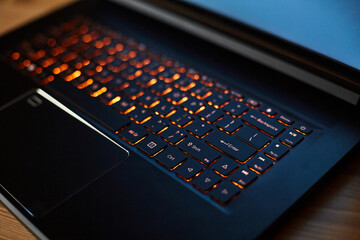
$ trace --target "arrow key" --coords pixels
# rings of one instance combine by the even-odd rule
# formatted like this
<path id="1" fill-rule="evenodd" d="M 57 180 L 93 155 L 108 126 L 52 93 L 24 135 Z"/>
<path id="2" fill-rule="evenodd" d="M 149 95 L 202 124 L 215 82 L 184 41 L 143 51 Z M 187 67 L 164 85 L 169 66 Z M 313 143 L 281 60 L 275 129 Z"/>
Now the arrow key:
<path id="1" fill-rule="evenodd" d="M 203 191 L 207 191 L 211 189 L 214 185 L 221 181 L 221 177 L 209 170 L 205 170 L 204 172 L 199 175 L 199 177 L 195 178 L 192 183 L 193 183 L 195 187 Z"/>
<path id="2" fill-rule="evenodd" d="M 237 162 L 225 156 L 222 156 L 218 161 L 213 164 L 213 169 L 218 173 L 224 176 L 226 176 L 228 175 L 235 170 L 238 166 Z"/>
<path id="3" fill-rule="evenodd" d="M 240 192 L 239 188 L 237 187 L 233 184 L 232 183 L 223 181 L 213 190 L 210 193 L 213 199 L 222 203 L 226 203 L 230 201 L 235 196 Z"/>
<path id="4" fill-rule="evenodd" d="M 176 174 L 180 177 L 186 181 L 190 181 L 194 177 L 203 170 L 203 169 L 202 165 L 195 160 L 190 158 L 186 161 L 176 169 Z"/>

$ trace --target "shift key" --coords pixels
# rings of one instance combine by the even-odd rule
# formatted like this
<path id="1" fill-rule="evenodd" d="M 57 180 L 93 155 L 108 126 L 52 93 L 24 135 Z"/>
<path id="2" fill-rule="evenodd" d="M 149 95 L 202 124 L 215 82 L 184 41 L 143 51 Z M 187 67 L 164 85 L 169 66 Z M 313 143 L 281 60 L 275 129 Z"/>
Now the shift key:
<path id="1" fill-rule="evenodd" d="M 206 165 L 209 165 L 219 157 L 220 157 L 220 152 L 212 148 L 203 142 L 196 138 L 191 136 L 190 136 L 184 140 L 179 144 L 179 148 L 187 153 L 196 159 L 200 160 L 200 161 Z"/>
<path id="2" fill-rule="evenodd" d="M 272 136 L 275 137 L 282 132 L 285 128 L 282 124 L 278 123 L 277 121 L 262 114 L 258 112 L 253 111 L 249 111 L 246 115 L 242 117 L 242 120 L 247 123 L 255 127 Z"/>
<path id="3" fill-rule="evenodd" d="M 225 134 L 225 133 L 213 131 L 212 133 L 205 137 L 205 141 L 216 148 L 227 154 L 231 157 L 241 162 L 244 162 L 257 152 L 257 149 L 238 139 L 233 136 Z"/>

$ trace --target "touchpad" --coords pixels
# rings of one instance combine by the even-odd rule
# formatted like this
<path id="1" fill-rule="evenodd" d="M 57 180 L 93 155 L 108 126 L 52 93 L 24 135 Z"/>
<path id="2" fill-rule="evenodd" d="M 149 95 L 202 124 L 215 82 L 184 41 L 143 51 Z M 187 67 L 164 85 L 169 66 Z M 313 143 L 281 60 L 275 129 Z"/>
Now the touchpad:
<path id="1" fill-rule="evenodd" d="M 3 189 L 27 210 L 31 215 L 39 217 L 44 215 L 89 184 L 127 158 L 129 153 L 117 143 L 93 127 L 81 117 L 61 104 L 41 90 L 37 90 L 0 109 L 0 117 L 1 121 L 0 128 L 1 135 L 0 168 L 0 183 Z"/>

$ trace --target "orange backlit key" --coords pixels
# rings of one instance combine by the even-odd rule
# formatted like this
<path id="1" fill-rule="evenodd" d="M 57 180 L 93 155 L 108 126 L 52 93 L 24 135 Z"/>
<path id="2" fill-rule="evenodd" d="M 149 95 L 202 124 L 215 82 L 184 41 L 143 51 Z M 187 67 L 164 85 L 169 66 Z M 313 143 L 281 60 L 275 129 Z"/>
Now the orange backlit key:
<path id="1" fill-rule="evenodd" d="M 144 123 L 144 126 L 151 131 L 156 134 L 157 134 L 165 128 L 169 126 L 169 120 L 167 119 L 165 119 L 155 115 L 151 119 Z"/>
<path id="2" fill-rule="evenodd" d="M 211 189 L 213 186 L 221 181 L 221 177 L 213 172 L 209 170 L 205 170 L 205 171 L 192 181 L 193 185 L 199 189 L 203 191 L 207 191 Z"/>
<path id="3" fill-rule="evenodd" d="M 233 184 L 231 182 L 223 181 L 214 189 L 210 192 L 211 197 L 217 201 L 221 202 L 222 203 L 226 203 L 228 202 L 235 196 L 240 192 L 239 188 L 237 187 Z"/>
<path id="4" fill-rule="evenodd" d="M 141 142 L 137 144 L 137 147 L 143 152 L 150 156 L 153 156 L 165 148 L 167 145 L 165 141 L 159 137 L 151 134 L 142 141 Z"/>
<path id="5" fill-rule="evenodd" d="M 236 172 L 231 175 L 231 180 L 237 185 L 243 188 L 247 187 L 249 184 L 256 180 L 257 176 L 256 174 L 245 166 L 241 166 Z"/>
<path id="6" fill-rule="evenodd" d="M 141 126 L 137 124 L 133 123 L 131 125 L 127 127 L 118 134 L 124 139 L 131 144 L 136 144 L 146 136 L 148 135 L 148 131 L 147 131 Z"/>
<path id="7" fill-rule="evenodd" d="M 203 170 L 203 166 L 192 158 L 190 158 L 187 160 L 181 165 L 176 169 L 176 174 L 187 181 L 191 180 L 193 178 L 200 172 Z"/>
<path id="8" fill-rule="evenodd" d="M 249 161 L 248 166 L 255 171 L 261 174 L 263 173 L 269 168 L 273 165 L 273 160 L 265 156 L 259 155 L 257 156 L 256 156 Z"/>
<path id="9" fill-rule="evenodd" d="M 142 123 L 149 119 L 152 115 L 152 112 L 150 110 L 143 107 L 141 106 L 139 106 L 134 110 L 129 113 L 130 118 L 131 118 L 135 121 L 139 123 Z"/>
<path id="10" fill-rule="evenodd" d="M 171 170 L 172 170 L 181 163 L 187 158 L 187 155 L 182 152 L 178 149 L 172 146 L 168 146 L 165 150 L 161 152 L 156 156 L 156 160 L 162 165 Z"/>

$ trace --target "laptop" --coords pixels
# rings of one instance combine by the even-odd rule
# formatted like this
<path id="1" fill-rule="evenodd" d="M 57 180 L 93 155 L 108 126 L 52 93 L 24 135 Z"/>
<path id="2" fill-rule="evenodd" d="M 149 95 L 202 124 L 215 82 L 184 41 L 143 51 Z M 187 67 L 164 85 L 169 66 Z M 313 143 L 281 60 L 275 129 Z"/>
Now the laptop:
<path id="1" fill-rule="evenodd" d="M 341 3 L 342 8 L 333 3 L 279 2 L 275 1 L 249 2 L 191 0 L 186 2 L 154 0 L 146 1 L 79 1 L 0 38 L 1 78 L 0 98 L 1 132 L 0 199 L 39 239 L 252 239 L 265 236 L 268 229 L 303 197 L 351 151 L 355 149 L 360 139 L 359 112 L 359 52 L 355 43 L 358 35 L 352 24 L 358 18 L 350 3 Z"/>

